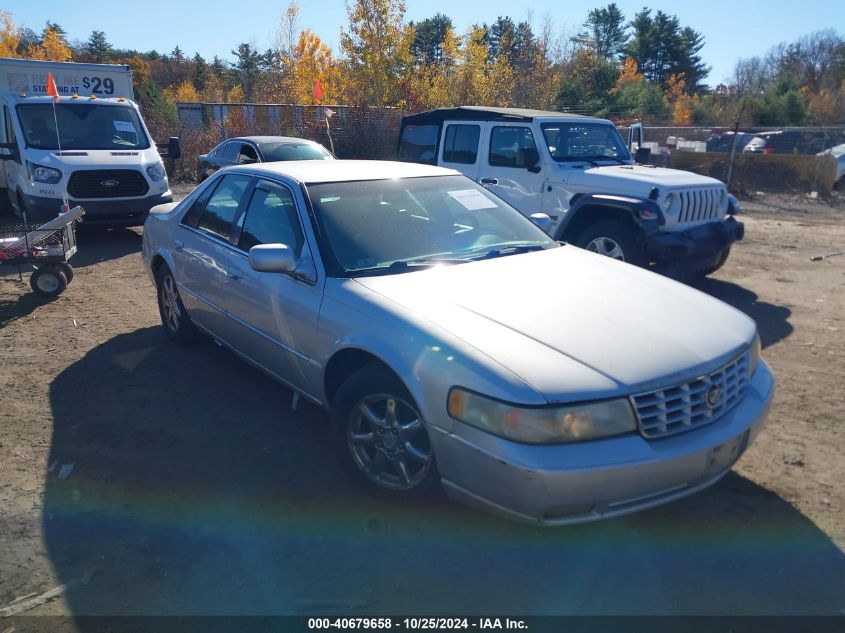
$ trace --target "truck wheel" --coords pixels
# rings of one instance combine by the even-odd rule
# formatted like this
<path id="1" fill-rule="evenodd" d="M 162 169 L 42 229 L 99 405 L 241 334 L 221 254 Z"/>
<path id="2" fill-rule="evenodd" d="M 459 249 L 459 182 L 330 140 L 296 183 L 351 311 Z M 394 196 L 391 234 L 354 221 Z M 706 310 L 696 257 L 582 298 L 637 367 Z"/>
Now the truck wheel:
<path id="1" fill-rule="evenodd" d="M 646 266 L 648 261 L 644 246 L 639 243 L 637 229 L 631 225 L 619 221 L 607 220 L 589 226 L 575 239 L 574 244 L 589 251 L 639 266 Z"/>
<path id="2" fill-rule="evenodd" d="M 156 275 L 156 282 L 159 311 L 162 323 L 169 338 L 181 345 L 188 345 L 196 341 L 198 333 L 189 316 L 181 300 L 175 280 L 172 273 L 166 264 L 162 264 Z"/>
<path id="3" fill-rule="evenodd" d="M 386 368 L 376 365 L 370 365 L 358 370 L 343 383 L 332 401 L 331 416 L 333 443 L 343 466 L 356 482 L 373 494 L 390 501 L 411 501 L 430 493 L 436 486 L 438 479 L 433 450 L 425 424 L 412 397 L 400 380 Z"/>
<path id="4" fill-rule="evenodd" d="M 52 298 L 56 297 L 64 291 L 67 286 L 68 281 L 64 273 L 59 267 L 48 265 L 38 267 L 30 277 L 30 284 L 33 291 L 37 296 L 44 298 Z"/>

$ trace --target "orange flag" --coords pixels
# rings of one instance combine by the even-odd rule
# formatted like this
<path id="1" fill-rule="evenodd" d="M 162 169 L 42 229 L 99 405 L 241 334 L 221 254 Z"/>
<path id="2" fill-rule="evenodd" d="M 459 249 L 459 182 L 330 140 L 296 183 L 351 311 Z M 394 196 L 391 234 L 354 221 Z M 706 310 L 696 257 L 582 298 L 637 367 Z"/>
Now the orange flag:
<path id="1" fill-rule="evenodd" d="M 321 103 L 322 98 L 323 94 L 321 83 L 319 79 L 316 79 L 314 83 L 314 99 L 317 104 Z"/>
<path id="2" fill-rule="evenodd" d="M 58 101 L 59 95 L 56 84 L 52 75 L 49 71 L 47 77 L 47 84 L 46 91 L 48 96 L 52 96 Z"/>

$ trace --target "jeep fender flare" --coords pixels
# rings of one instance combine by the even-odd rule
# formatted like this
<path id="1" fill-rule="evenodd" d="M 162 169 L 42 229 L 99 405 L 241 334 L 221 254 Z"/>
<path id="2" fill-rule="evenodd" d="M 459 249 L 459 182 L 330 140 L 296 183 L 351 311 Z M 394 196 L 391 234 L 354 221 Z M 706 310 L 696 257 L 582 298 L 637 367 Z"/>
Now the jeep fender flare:
<path id="1" fill-rule="evenodd" d="M 553 237 L 560 241 L 572 241 L 590 225 L 603 220 L 613 219 L 630 222 L 641 229 L 646 236 L 658 231 L 666 221 L 656 201 L 605 194 L 581 194 L 574 197 L 568 210 L 562 216 Z"/>

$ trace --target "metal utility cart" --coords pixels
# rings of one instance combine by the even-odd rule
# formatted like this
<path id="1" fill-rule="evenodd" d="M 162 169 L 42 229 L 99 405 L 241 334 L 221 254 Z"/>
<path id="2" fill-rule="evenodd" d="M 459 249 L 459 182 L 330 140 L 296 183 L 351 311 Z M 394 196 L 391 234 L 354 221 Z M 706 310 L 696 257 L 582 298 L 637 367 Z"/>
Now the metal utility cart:
<path id="1" fill-rule="evenodd" d="M 0 265 L 18 266 L 18 274 L 22 277 L 22 266 L 31 265 L 35 268 L 30 277 L 30 285 L 36 295 L 47 298 L 55 297 L 62 293 L 73 278 L 73 270 L 68 261 L 77 252 L 75 225 L 85 213 L 81 207 L 76 207 L 46 223 L 39 225 L 27 223 L 0 225 Z"/>

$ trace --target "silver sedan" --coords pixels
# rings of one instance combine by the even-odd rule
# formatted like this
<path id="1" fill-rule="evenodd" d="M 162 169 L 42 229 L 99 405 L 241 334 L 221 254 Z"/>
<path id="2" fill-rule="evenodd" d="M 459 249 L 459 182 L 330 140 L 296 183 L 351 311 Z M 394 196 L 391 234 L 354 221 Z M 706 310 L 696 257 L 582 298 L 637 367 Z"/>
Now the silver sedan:
<path id="1" fill-rule="evenodd" d="M 143 258 L 157 290 L 164 330 L 176 343 L 189 344 L 200 332 L 212 337 L 298 394 L 331 412 L 333 444 L 342 463 L 358 482 L 381 496 L 411 498 L 441 486 L 450 497 L 513 519 L 551 525 L 610 517 L 665 503 L 709 486 L 727 473 L 760 430 L 772 399 L 774 378 L 762 359 L 754 321 L 727 305 L 680 284 L 638 268 L 555 242 L 523 215 L 473 181 L 451 170 L 414 164 L 367 161 L 304 161 L 229 168 L 217 173 L 178 204 L 155 208 L 144 226 Z"/>

